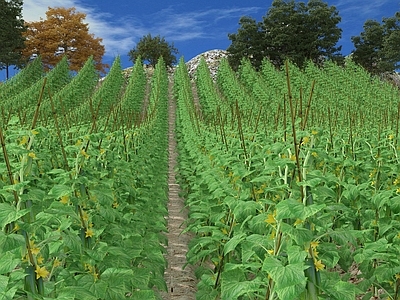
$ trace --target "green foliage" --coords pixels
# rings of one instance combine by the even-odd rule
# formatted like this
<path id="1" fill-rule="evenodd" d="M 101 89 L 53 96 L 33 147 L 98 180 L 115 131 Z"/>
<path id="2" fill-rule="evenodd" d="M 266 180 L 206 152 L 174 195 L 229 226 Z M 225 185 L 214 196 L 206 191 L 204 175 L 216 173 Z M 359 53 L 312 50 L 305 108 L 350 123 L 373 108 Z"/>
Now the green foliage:
<path id="1" fill-rule="evenodd" d="M 386 72 L 392 72 L 400 66 L 400 52 L 398 48 L 400 40 L 400 12 L 397 12 L 394 17 L 387 18 L 383 18 L 382 23 L 372 20 L 368 20 L 363 24 L 364 31 L 358 36 L 353 36 L 352 41 L 355 47 L 352 57 L 355 62 L 361 65 L 366 69 L 373 74 L 380 74 Z"/>
<path id="2" fill-rule="evenodd" d="M 29 63 L 28 65 L 19 72 L 7 81 L 0 85 L 0 102 L 2 103 L 8 99 L 15 96 L 19 93 L 27 89 L 42 77 L 44 74 L 40 57 Z"/>
<path id="3" fill-rule="evenodd" d="M 6 78 L 8 79 L 8 67 L 12 65 L 19 67 L 23 64 L 21 57 L 21 52 L 24 47 L 24 43 L 25 39 L 22 34 L 26 29 L 22 15 L 22 7 L 23 1 L 19 0 L 10 0 L 12 1 L 0 0 L 0 42 L 1 46 L 0 51 L 0 70 L 6 68 L 7 74 Z"/>
<path id="4" fill-rule="evenodd" d="M 165 260 L 164 252 L 166 224 L 167 178 L 167 113 L 168 79 L 164 64 L 161 60 L 156 67 L 151 86 L 153 93 L 151 114 L 137 126 L 127 119 L 128 114 L 120 109 L 110 117 L 110 112 L 101 111 L 82 120 L 67 120 L 60 110 L 54 111 L 53 122 L 40 117 L 32 131 L 29 122 L 25 129 L 14 114 L 8 121 L 6 130 L 0 132 L 2 143 L 3 156 L 10 164 L 0 169 L 0 299 L 160 299 L 159 291 L 167 289 L 164 279 Z M 75 105 L 70 95 L 72 87 L 80 88 L 81 102 L 91 102 L 86 96 L 101 95 L 102 99 L 96 105 L 102 102 L 106 105 L 117 106 L 124 97 L 120 82 L 121 72 L 118 58 L 114 70 L 105 78 L 104 86 L 118 92 L 104 91 L 95 93 L 93 82 L 93 63 L 90 59 L 82 70 L 68 85 L 51 85 L 55 95 L 64 96 L 66 105 Z M 45 76 L 50 83 L 53 71 L 58 70 L 58 66 Z M 50 110 L 45 104 L 42 109 Z"/>
<path id="5" fill-rule="evenodd" d="M 230 55 L 228 57 L 229 62 L 232 68 L 236 70 L 238 67 L 242 59 L 245 58 L 249 59 L 254 67 L 259 70 L 263 58 L 266 57 L 266 48 L 265 33 L 262 29 L 262 23 L 255 20 L 250 17 L 246 16 L 240 18 L 239 23 L 240 27 L 237 33 L 228 34 L 228 37 L 231 41 L 231 45 L 227 49 Z"/>
<path id="6" fill-rule="evenodd" d="M 157 63 L 161 56 L 164 62 L 167 67 L 171 67 L 177 62 L 175 54 L 178 54 L 178 50 L 174 46 L 174 45 L 167 42 L 164 37 L 157 36 L 153 37 L 149 34 L 142 37 L 137 44 L 136 47 L 129 51 L 128 55 L 133 63 L 139 58 L 140 58 L 142 62 L 148 62 L 148 64 L 154 67 Z"/>
<path id="7" fill-rule="evenodd" d="M 339 52 L 342 47 L 335 47 L 341 36 L 341 29 L 337 26 L 341 19 L 336 8 L 320 0 L 311 0 L 306 3 L 294 1 L 275 0 L 265 16 L 262 22 L 257 22 L 253 19 L 249 17 L 242 17 L 239 22 L 240 27 L 237 34 L 229 34 L 228 36 L 232 43 L 227 50 L 230 54 L 229 63 L 235 70 L 243 58 L 247 58 L 256 69 L 260 68 L 263 59 L 267 58 L 271 60 L 275 66 L 282 66 L 287 58 L 301 68 L 307 60 L 311 60 L 315 63 L 321 63 L 328 59 L 338 59 L 340 56 Z"/>
<path id="8" fill-rule="evenodd" d="M 243 61 L 236 75 L 225 61 L 221 63 L 217 79 L 218 94 L 207 70 L 200 64 L 196 80 L 202 115 L 195 113 L 192 90 L 184 62 L 180 63 L 175 74 L 175 93 L 178 103 L 178 136 L 180 181 L 189 209 L 188 231 L 194 234 L 187 257 L 189 263 L 199 266 L 195 274 L 199 278 L 197 299 L 354 299 L 358 296 L 370 298 L 379 294 L 378 289 L 384 290 L 385 296 L 395 298 L 398 292 L 399 263 L 395 259 L 398 250 L 399 208 L 397 204 L 400 180 L 398 165 L 398 135 L 396 123 L 398 91 L 389 85 L 371 77 L 364 69 L 349 61 L 344 69 L 329 61 L 323 69 L 309 62 L 302 71 L 294 64 L 287 64 L 287 70 L 277 70 L 269 60 L 263 60 L 260 73 L 256 71 L 248 60 Z M 352 271 L 357 267 L 362 272 L 353 278 Z M 350 278 L 360 283 L 350 283 Z"/>

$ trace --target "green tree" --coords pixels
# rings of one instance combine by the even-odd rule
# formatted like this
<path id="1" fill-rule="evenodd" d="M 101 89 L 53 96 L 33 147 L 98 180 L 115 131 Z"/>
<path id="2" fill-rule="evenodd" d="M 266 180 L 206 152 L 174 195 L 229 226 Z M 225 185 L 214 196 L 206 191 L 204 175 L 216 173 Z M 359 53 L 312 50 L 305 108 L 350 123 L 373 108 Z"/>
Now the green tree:
<path id="1" fill-rule="evenodd" d="M 6 69 L 6 78 L 9 79 L 9 66 L 13 65 L 17 68 L 23 67 L 22 53 L 25 39 L 23 36 L 23 32 L 27 29 L 24 25 L 24 21 L 22 18 L 22 10 L 23 0 L 0 0 L 0 69 Z"/>
<path id="2" fill-rule="evenodd" d="M 229 54 L 228 59 L 229 63 L 234 70 L 237 70 L 242 58 L 246 58 L 251 62 L 253 66 L 258 70 L 261 65 L 262 61 L 265 56 L 266 42 L 265 38 L 265 34 L 262 29 L 262 23 L 257 21 L 252 18 L 248 16 L 245 16 L 240 18 L 239 22 L 240 28 L 238 29 L 238 33 L 228 34 L 228 38 L 232 41 L 232 43 L 227 50 Z"/>
<path id="3" fill-rule="evenodd" d="M 231 56 L 231 65 L 234 67 L 242 53 L 247 54 L 242 50 L 246 48 L 256 52 L 258 54 L 251 53 L 252 57 L 252 64 L 256 67 L 260 66 L 263 58 L 269 58 L 276 66 L 280 66 L 284 63 L 285 59 L 289 59 L 301 68 L 307 60 L 311 60 L 316 63 L 321 63 L 327 59 L 339 59 L 341 56 L 340 52 L 341 48 L 336 45 L 341 36 L 342 30 L 337 26 L 341 19 L 336 8 L 320 0 L 309 0 L 307 4 L 302 2 L 279 0 L 274 0 L 271 6 L 264 17 L 262 22 L 258 23 L 250 19 L 241 20 L 238 34 L 231 34 L 227 36 L 233 41 L 228 50 Z M 241 36 L 240 43 L 236 43 Z"/>
<path id="4" fill-rule="evenodd" d="M 174 46 L 174 45 L 167 42 L 164 37 L 157 36 L 153 37 L 149 34 L 142 37 L 138 43 L 137 43 L 136 47 L 129 51 L 128 55 L 131 61 L 135 63 L 136 59 L 140 57 L 142 62 L 142 63 L 147 62 L 152 66 L 155 67 L 160 57 L 162 57 L 164 61 L 166 66 L 171 67 L 176 64 L 177 60 L 175 54 L 178 54 L 178 50 Z"/>
<path id="5" fill-rule="evenodd" d="M 351 38 L 355 48 L 352 54 L 352 57 L 354 61 L 362 66 L 372 74 L 379 74 L 387 72 L 391 72 L 400 67 L 400 12 L 397 12 L 394 17 L 387 18 L 383 18 L 382 23 L 374 20 L 368 20 L 364 23 L 363 30 L 359 36 L 354 36 Z"/>

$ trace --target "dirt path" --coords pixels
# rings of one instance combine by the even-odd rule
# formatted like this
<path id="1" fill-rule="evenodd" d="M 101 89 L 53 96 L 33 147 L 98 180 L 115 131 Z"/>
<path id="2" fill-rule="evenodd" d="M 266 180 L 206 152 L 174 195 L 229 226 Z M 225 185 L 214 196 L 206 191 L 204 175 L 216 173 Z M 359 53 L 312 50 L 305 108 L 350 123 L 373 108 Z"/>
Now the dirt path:
<path id="1" fill-rule="evenodd" d="M 168 240 L 167 255 L 168 266 L 165 273 L 165 278 L 169 292 L 162 295 L 164 300 L 195 300 L 196 282 L 193 268 L 189 265 L 184 269 L 183 268 L 186 262 L 186 255 L 188 248 L 188 243 L 191 238 L 189 234 L 180 234 L 184 228 L 183 222 L 187 219 L 187 211 L 184 206 L 184 200 L 179 197 L 180 188 L 176 181 L 176 173 L 175 169 L 177 164 L 177 143 L 175 135 L 176 102 L 173 96 L 173 83 L 171 77 L 169 85 L 169 129 L 168 133 L 169 147 L 169 166 L 168 185 L 169 189 L 168 194 L 169 199 L 168 208 L 169 215 L 168 218 L 168 231 L 167 236 Z"/>

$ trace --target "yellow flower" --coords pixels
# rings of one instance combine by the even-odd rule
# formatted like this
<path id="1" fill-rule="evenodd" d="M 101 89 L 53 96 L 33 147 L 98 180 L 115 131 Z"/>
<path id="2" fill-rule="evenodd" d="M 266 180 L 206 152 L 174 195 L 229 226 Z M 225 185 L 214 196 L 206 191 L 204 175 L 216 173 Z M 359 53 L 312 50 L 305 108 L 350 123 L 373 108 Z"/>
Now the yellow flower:
<path id="1" fill-rule="evenodd" d="M 35 255 L 39 254 L 40 250 L 40 248 L 38 248 L 35 244 L 33 240 L 32 240 L 29 242 L 30 246 L 31 253 Z"/>
<path id="2" fill-rule="evenodd" d="M 228 233 L 226 229 L 224 228 L 221 230 L 224 235 L 228 235 Z"/>
<path id="3" fill-rule="evenodd" d="M 93 229 L 87 229 L 85 232 L 85 237 L 93 237 L 94 233 Z"/>
<path id="4" fill-rule="evenodd" d="M 39 264 L 43 264 L 44 259 L 42 255 L 39 254 L 37 258 L 37 263 Z"/>
<path id="5" fill-rule="evenodd" d="M 106 151 L 105 149 L 100 149 L 100 155 L 104 154 Z"/>
<path id="6" fill-rule="evenodd" d="M 267 219 L 265 219 L 265 222 L 268 224 L 272 224 L 270 225 L 276 224 L 276 220 L 275 218 L 276 214 L 276 210 L 272 213 L 268 214 Z"/>
<path id="7" fill-rule="evenodd" d="M 318 155 L 315 151 L 311 153 L 312 156 L 316 158 L 317 156 L 318 158 Z"/>
<path id="8" fill-rule="evenodd" d="M 318 134 L 318 131 L 314 130 L 312 130 L 312 135 L 314 135 Z"/>
<path id="9" fill-rule="evenodd" d="M 398 273 L 396 274 L 395 275 L 396 280 L 400 279 L 400 273 Z"/>
<path id="10" fill-rule="evenodd" d="M 36 157 L 35 153 L 31 152 L 27 155 L 32 158 L 36 158 Z"/>
<path id="11" fill-rule="evenodd" d="M 31 133 L 34 135 L 36 135 L 40 133 L 36 130 L 31 130 Z"/>
<path id="12" fill-rule="evenodd" d="M 275 254 L 274 253 L 274 250 L 270 249 L 272 250 L 267 250 L 267 252 L 271 255 Z"/>
<path id="13" fill-rule="evenodd" d="M 290 157 L 291 162 L 292 161 L 295 161 L 296 159 L 296 157 L 293 153 Z"/>
<path id="14" fill-rule="evenodd" d="M 294 224 L 294 226 L 295 226 L 299 225 L 303 223 L 303 220 L 299 219 L 297 219 Z"/>
<path id="15" fill-rule="evenodd" d="M 82 149 L 80 150 L 80 154 L 86 158 L 89 158 L 89 155 L 84 151 L 86 150 Z"/>
<path id="16" fill-rule="evenodd" d="M 321 260 L 314 260 L 314 264 L 317 271 L 323 270 L 325 267 L 325 266 L 322 262 Z"/>
<path id="17" fill-rule="evenodd" d="M 400 193 L 400 188 L 397 188 L 396 191 L 396 193 Z"/>
<path id="18" fill-rule="evenodd" d="M 53 262 L 53 267 L 55 268 L 61 265 L 61 262 L 56 258 Z"/>
<path id="19" fill-rule="evenodd" d="M 83 211 L 82 216 L 82 217 L 84 221 L 88 221 L 89 217 L 88 213 L 85 211 Z"/>
<path id="20" fill-rule="evenodd" d="M 75 142 L 75 146 L 79 146 L 78 147 L 82 144 L 82 140 L 78 139 L 76 143 Z"/>
<path id="21" fill-rule="evenodd" d="M 310 139 L 307 135 L 306 137 L 304 137 L 302 142 L 301 145 L 305 145 L 305 144 L 309 143 Z"/>
<path id="22" fill-rule="evenodd" d="M 400 179 L 398 178 L 396 178 L 393 183 L 395 185 L 399 184 L 400 183 Z"/>
<path id="23" fill-rule="evenodd" d="M 319 252 L 314 248 L 313 249 L 313 255 L 315 258 L 318 257 Z"/>
<path id="24" fill-rule="evenodd" d="M 119 203 L 115 201 L 112 205 L 113 208 L 118 208 L 119 204 Z"/>
<path id="25" fill-rule="evenodd" d="M 28 136 L 23 136 L 21 141 L 20 141 L 19 145 L 25 145 L 28 141 L 29 140 Z"/>
<path id="26" fill-rule="evenodd" d="M 60 202 L 63 204 L 67 204 L 69 201 L 69 196 L 67 195 L 65 195 L 61 197 Z"/>
<path id="27" fill-rule="evenodd" d="M 389 140 L 393 140 L 394 139 L 394 135 L 393 134 L 389 134 L 388 138 Z"/>
<path id="28" fill-rule="evenodd" d="M 310 244 L 310 245 L 312 249 L 316 249 L 318 247 L 319 243 L 318 241 L 312 241 Z"/>
<path id="29" fill-rule="evenodd" d="M 40 277 L 45 278 L 49 275 L 49 272 L 45 269 L 47 268 L 43 267 L 36 266 L 35 272 L 36 274 L 36 279 L 39 279 Z"/>

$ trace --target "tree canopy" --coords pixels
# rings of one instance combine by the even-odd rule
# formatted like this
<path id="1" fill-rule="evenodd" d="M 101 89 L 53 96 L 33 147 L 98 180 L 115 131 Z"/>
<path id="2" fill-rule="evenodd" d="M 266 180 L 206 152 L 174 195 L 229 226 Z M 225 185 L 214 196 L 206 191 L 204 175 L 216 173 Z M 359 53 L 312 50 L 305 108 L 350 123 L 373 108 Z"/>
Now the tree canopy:
<path id="1" fill-rule="evenodd" d="M 22 0 L 0 0 L 0 69 L 6 69 L 6 78 L 8 79 L 9 76 L 8 71 L 9 66 L 13 65 L 20 68 L 23 64 L 22 57 L 22 51 L 25 46 L 24 41 L 23 33 L 26 29 L 24 25 L 24 21 L 22 18 Z"/>
<path id="2" fill-rule="evenodd" d="M 171 67 L 178 61 L 175 55 L 179 53 L 177 49 L 174 47 L 173 43 L 169 44 L 164 37 L 157 36 L 153 37 L 149 34 L 142 37 L 137 44 L 136 47 L 129 51 L 128 55 L 131 61 L 135 63 L 136 59 L 139 58 L 141 59 L 142 63 L 147 62 L 152 66 L 155 67 L 160 57 L 162 57 L 164 61 L 166 66 Z"/>
<path id="3" fill-rule="evenodd" d="M 374 20 L 368 20 L 364 23 L 363 30 L 359 36 L 353 36 L 352 39 L 355 49 L 352 56 L 354 61 L 362 66 L 373 74 L 378 74 L 386 72 L 391 72 L 400 67 L 400 12 L 397 12 L 394 17 L 387 18 L 383 18 L 382 23 Z"/>
<path id="4" fill-rule="evenodd" d="M 247 57 L 256 68 L 261 65 L 262 58 L 268 58 L 277 66 L 282 65 L 285 59 L 289 59 L 301 68 L 308 59 L 318 63 L 326 59 L 336 59 L 342 56 L 340 54 L 341 47 L 335 47 L 341 36 L 342 30 L 337 26 L 341 19 L 336 8 L 320 0 L 309 0 L 307 4 L 302 2 L 278 0 L 274 0 L 271 7 L 263 18 L 263 22 L 257 22 L 249 17 L 242 17 L 239 23 L 241 26 L 236 34 L 229 34 L 228 38 L 233 42 L 227 50 L 231 55 L 230 62 L 234 68 L 238 66 L 240 62 L 237 58 Z"/>
<path id="5" fill-rule="evenodd" d="M 105 48 L 101 43 L 103 39 L 94 37 L 94 34 L 90 34 L 88 24 L 83 22 L 87 14 L 77 12 L 75 8 L 49 8 L 46 14 L 46 19 L 35 22 L 26 23 L 28 29 L 25 34 L 26 40 L 26 47 L 23 53 L 25 57 L 29 58 L 35 55 L 40 55 L 46 70 L 54 67 L 62 58 L 66 54 L 69 64 L 71 70 L 78 71 L 82 68 L 87 59 L 92 55 L 97 70 L 103 73 L 108 66 L 102 63 L 102 58 L 105 52 Z"/>

